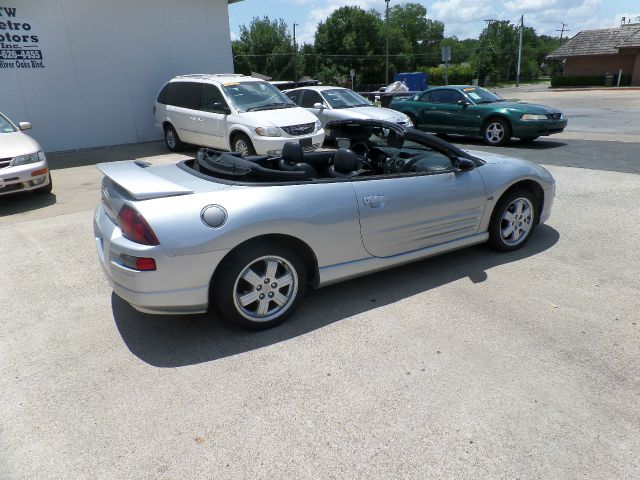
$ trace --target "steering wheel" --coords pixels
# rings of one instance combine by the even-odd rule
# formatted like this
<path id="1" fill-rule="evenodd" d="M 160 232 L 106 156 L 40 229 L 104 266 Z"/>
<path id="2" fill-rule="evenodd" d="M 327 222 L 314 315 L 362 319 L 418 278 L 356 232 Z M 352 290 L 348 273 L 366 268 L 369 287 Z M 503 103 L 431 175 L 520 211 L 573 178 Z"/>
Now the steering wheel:
<path id="1" fill-rule="evenodd" d="M 350 148 L 352 151 L 358 155 L 363 163 L 369 170 L 374 170 L 370 162 L 369 155 L 369 146 L 364 142 L 357 142 L 352 144 Z"/>

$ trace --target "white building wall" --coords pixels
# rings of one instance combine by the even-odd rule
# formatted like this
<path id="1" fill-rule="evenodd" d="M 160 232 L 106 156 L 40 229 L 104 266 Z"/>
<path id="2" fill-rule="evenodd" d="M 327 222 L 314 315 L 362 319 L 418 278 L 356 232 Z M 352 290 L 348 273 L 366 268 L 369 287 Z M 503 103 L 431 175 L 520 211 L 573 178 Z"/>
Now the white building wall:
<path id="1" fill-rule="evenodd" d="M 33 123 L 32 134 L 47 152 L 154 140 L 162 137 L 154 128 L 152 108 L 157 92 L 164 82 L 175 75 L 187 73 L 214 73 L 233 72 L 227 0 L 0 0 L 0 110 L 15 121 L 29 121 Z M 7 59 L 15 53 L 1 53 L 16 50 L 41 50 L 43 61 Z M 6 41 L 6 34 L 20 36 L 19 41 Z M 30 30 L 22 30 L 26 23 Z"/>

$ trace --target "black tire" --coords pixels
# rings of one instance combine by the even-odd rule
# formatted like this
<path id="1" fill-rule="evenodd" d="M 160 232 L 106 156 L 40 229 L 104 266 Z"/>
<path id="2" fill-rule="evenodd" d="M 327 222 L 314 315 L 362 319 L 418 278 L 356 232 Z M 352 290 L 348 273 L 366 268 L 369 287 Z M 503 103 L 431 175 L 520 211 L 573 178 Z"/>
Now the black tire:
<path id="1" fill-rule="evenodd" d="M 520 138 L 520 142 L 524 144 L 529 144 L 533 142 L 538 138 L 540 137 L 536 136 L 534 137 L 528 137 Z"/>
<path id="2" fill-rule="evenodd" d="M 484 125 L 482 129 L 482 134 L 484 142 L 488 145 L 495 146 L 500 146 L 508 142 L 511 137 L 512 132 L 511 127 L 508 121 L 502 118 L 494 117 L 488 120 Z"/>
<path id="3" fill-rule="evenodd" d="M 407 114 L 407 115 L 413 124 L 413 128 L 418 129 L 419 129 L 419 124 L 417 118 L 412 114 Z"/>
<path id="4" fill-rule="evenodd" d="M 170 151 L 175 152 L 179 151 L 183 149 L 185 145 L 180 139 L 177 133 L 172 125 L 166 125 L 164 128 L 164 136 L 165 144 Z"/>
<path id="5" fill-rule="evenodd" d="M 49 181 L 48 185 L 38 188 L 33 190 L 34 193 L 38 195 L 47 195 L 51 193 L 53 184 L 52 183 L 52 178 L 50 172 L 48 176 Z"/>
<path id="6" fill-rule="evenodd" d="M 294 313 L 305 293 L 307 275 L 304 262 L 286 246 L 270 242 L 251 243 L 230 255 L 219 266 L 213 283 L 212 294 L 212 302 L 227 320 L 246 328 L 257 330 L 270 328 L 283 322 Z M 268 278 L 270 261 L 278 265 L 272 278 Z M 249 269 L 254 273 L 255 284 L 243 279 L 252 275 L 245 275 Z M 278 304 L 276 294 L 287 301 L 282 305 Z M 260 311 L 261 305 L 266 303 L 267 311 L 262 315 Z M 276 283 L 281 280 L 284 284 L 287 280 L 287 274 L 291 282 L 288 286 Z M 248 301 L 255 298 L 251 303 L 243 304 L 241 300 L 244 296 Z"/>
<path id="7" fill-rule="evenodd" d="M 506 193 L 497 203 L 492 214 L 488 230 L 489 236 L 488 244 L 493 248 L 500 251 L 511 251 L 519 249 L 528 242 L 536 226 L 539 213 L 539 209 L 537 200 L 534 194 L 528 190 L 519 188 Z M 526 207 L 532 208 L 528 218 L 518 218 L 517 211 L 517 202 L 521 200 L 524 207 L 522 217 L 525 217 Z M 505 218 L 509 213 L 516 216 L 513 219 Z M 516 231 L 523 231 L 525 232 L 516 238 Z M 506 237 L 505 233 L 510 232 L 509 227 L 516 227 Z M 520 227 L 527 227 L 525 231 Z"/>
<path id="8" fill-rule="evenodd" d="M 256 152 L 251 141 L 247 135 L 243 133 L 237 133 L 233 135 L 232 140 L 231 150 L 235 152 L 241 152 L 242 156 L 251 155 L 255 155 Z"/>

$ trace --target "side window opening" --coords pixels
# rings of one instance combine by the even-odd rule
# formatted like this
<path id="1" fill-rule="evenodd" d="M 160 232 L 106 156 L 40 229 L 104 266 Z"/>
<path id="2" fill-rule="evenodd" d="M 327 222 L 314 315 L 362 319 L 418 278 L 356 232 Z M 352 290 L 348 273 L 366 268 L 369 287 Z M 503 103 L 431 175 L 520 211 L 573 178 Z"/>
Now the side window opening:
<path id="1" fill-rule="evenodd" d="M 306 90 L 302 99 L 301 106 L 305 108 L 313 108 L 314 103 L 324 103 L 321 97 L 316 91 L 310 90 Z"/>
<path id="2" fill-rule="evenodd" d="M 215 85 L 203 84 L 199 110 L 215 113 L 222 113 L 224 109 L 227 105 L 220 91 Z"/>

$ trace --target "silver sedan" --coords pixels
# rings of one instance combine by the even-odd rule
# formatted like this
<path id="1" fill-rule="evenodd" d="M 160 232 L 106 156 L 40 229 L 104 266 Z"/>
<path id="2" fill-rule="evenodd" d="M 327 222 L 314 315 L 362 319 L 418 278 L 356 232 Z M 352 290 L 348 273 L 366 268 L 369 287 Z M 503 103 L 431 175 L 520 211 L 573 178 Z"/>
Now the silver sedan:
<path id="1" fill-rule="evenodd" d="M 359 94 L 346 88 L 331 86 L 311 86 L 309 87 L 302 87 L 285 91 L 286 95 L 298 105 L 305 108 L 316 116 L 320 121 L 327 137 L 333 140 L 335 136 L 331 131 L 327 131 L 327 124 L 332 121 L 354 119 L 358 120 L 373 119 L 391 122 L 407 127 L 413 126 L 410 118 L 401 112 L 387 108 L 374 106 L 371 102 Z"/>
<path id="2" fill-rule="evenodd" d="M 31 128 L 31 122 L 20 122 L 17 126 L 0 112 L 0 195 L 26 191 L 33 191 L 38 194 L 49 194 L 52 190 L 52 182 L 45 154 L 36 140 L 23 132 Z"/>
<path id="3" fill-rule="evenodd" d="M 460 149 L 436 137 L 414 129 L 374 120 L 330 122 L 329 126 L 339 138 L 340 149 L 329 151 L 304 152 L 299 144 L 287 143 L 280 157 L 262 156 L 242 157 L 226 152 L 202 149 L 195 158 L 168 165 L 151 166 L 138 160 L 98 164 L 103 175 L 102 200 L 96 210 L 94 222 L 95 240 L 103 271 L 116 293 L 140 311 L 159 314 L 202 313 L 216 308 L 227 318 L 248 328 L 265 328 L 280 323 L 293 313 L 308 287 L 315 288 L 482 242 L 504 252 L 520 248 L 530 239 L 536 226 L 549 218 L 555 194 L 555 181 L 546 169 L 528 161 Z"/>

